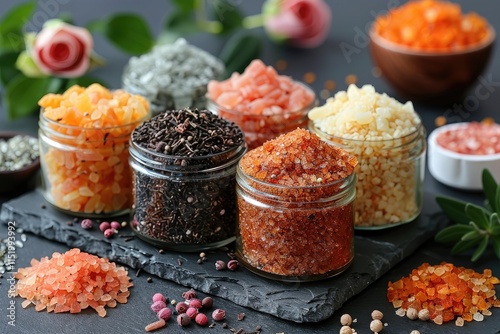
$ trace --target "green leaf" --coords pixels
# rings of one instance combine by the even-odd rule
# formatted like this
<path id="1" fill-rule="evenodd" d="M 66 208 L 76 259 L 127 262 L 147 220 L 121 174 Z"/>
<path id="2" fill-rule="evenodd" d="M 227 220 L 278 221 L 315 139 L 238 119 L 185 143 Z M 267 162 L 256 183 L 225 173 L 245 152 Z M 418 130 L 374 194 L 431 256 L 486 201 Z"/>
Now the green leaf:
<path id="1" fill-rule="evenodd" d="M 479 258 L 484 252 L 485 251 L 489 241 L 489 237 L 490 236 L 486 235 L 481 242 L 478 247 L 474 252 L 472 256 L 471 261 L 474 262 L 478 260 Z"/>
<path id="2" fill-rule="evenodd" d="M 49 77 L 45 78 L 29 78 L 19 73 L 5 88 L 5 99 L 6 107 L 9 118 L 13 119 L 30 115 L 39 108 L 37 103 L 42 96 L 50 92 L 54 92 L 54 80 L 60 80 L 62 79 Z"/>
<path id="3" fill-rule="evenodd" d="M 214 2 L 213 9 L 213 14 L 216 19 L 222 24 L 222 29 L 220 32 L 221 34 L 228 33 L 238 28 L 242 27 L 242 24 L 244 16 L 235 5 L 226 0 L 219 0 Z"/>
<path id="4" fill-rule="evenodd" d="M 488 229 L 489 227 L 489 216 L 491 213 L 486 211 L 486 209 L 470 203 L 468 203 L 467 205 L 466 203 L 465 211 L 468 218 L 472 221 L 477 224 L 478 227 L 484 230 Z"/>
<path id="5" fill-rule="evenodd" d="M 260 38 L 252 34 L 246 33 L 236 34 L 230 37 L 223 48 L 219 56 L 219 58 L 226 64 L 226 77 L 229 77 L 233 72 L 237 72 L 241 73 L 251 61 L 259 57 L 261 49 L 261 42 Z"/>
<path id="6" fill-rule="evenodd" d="M 500 237 L 494 237 L 496 238 L 492 238 L 492 242 L 495 254 L 497 257 L 498 258 L 500 259 Z"/>
<path id="7" fill-rule="evenodd" d="M 20 52 L 11 51 L 0 54 L 0 81 L 4 87 L 5 86 L 18 75 L 21 73 L 16 67 L 16 62 Z"/>
<path id="8" fill-rule="evenodd" d="M 197 6 L 196 3 L 198 1 L 194 0 L 172 0 L 172 2 L 180 11 L 187 12 L 193 11 L 195 10 Z M 203 1 L 205 0 L 201 0 Z"/>
<path id="9" fill-rule="evenodd" d="M 472 240 L 474 239 L 481 238 L 481 234 L 476 230 L 471 230 L 473 231 L 468 232 L 461 237 L 461 240 L 464 241 Z"/>
<path id="10" fill-rule="evenodd" d="M 193 13 L 191 12 L 178 11 L 174 11 L 168 18 L 165 25 L 165 30 L 170 33 L 175 33 L 181 35 L 187 35 L 197 33 L 201 31 L 201 30 L 197 23 Z"/>
<path id="11" fill-rule="evenodd" d="M 117 47 L 130 54 L 137 55 L 149 52 L 153 46 L 155 42 L 151 31 L 145 20 L 136 14 L 117 14 L 110 17 L 104 22 L 102 24 L 103 34 Z"/>
<path id="12" fill-rule="evenodd" d="M 90 76 L 83 76 L 81 77 L 75 78 L 68 80 L 68 82 L 66 86 L 66 88 L 68 88 L 74 85 L 78 85 L 82 87 L 87 87 L 95 83 L 101 84 L 101 85 L 106 87 L 108 86 L 105 82 L 100 79 L 96 77 Z"/>
<path id="13" fill-rule="evenodd" d="M 0 36 L 0 49 L 2 50 L 19 52 L 23 50 L 24 48 L 24 39 L 23 34 L 19 31 L 10 31 L 6 33 L 1 35 Z"/>
<path id="14" fill-rule="evenodd" d="M 92 33 L 97 32 L 104 34 L 106 30 L 107 22 L 109 20 L 105 19 L 96 19 L 88 22 L 86 25 L 87 30 Z"/>
<path id="15" fill-rule="evenodd" d="M 491 206 L 492 210 L 500 213 L 500 198 L 497 197 L 500 192 L 500 187 L 499 187 L 490 171 L 487 169 L 482 170 L 482 179 L 483 191 L 490 206 Z"/>
<path id="16" fill-rule="evenodd" d="M 465 208 L 467 203 L 462 201 L 446 197 L 439 196 L 435 198 L 437 202 L 446 215 L 453 221 L 458 224 L 468 224 L 470 220 L 465 213 Z"/>
<path id="17" fill-rule="evenodd" d="M 500 236 L 500 219 L 498 214 L 497 213 L 493 213 L 490 217 L 490 235 L 495 236 Z"/>
<path id="18" fill-rule="evenodd" d="M 21 31 L 24 25 L 29 19 L 32 15 L 36 7 L 36 1 L 28 1 L 12 8 L 12 9 L 5 13 L 0 23 L 0 34 L 4 35 L 10 32 L 17 31 Z"/>
<path id="19" fill-rule="evenodd" d="M 438 232 L 435 237 L 435 241 L 441 243 L 445 243 L 456 242 L 461 240 L 462 236 L 469 232 L 473 231 L 474 229 L 472 226 L 468 225 L 456 224 L 458 225 L 453 225 L 445 228 Z"/>
<path id="20" fill-rule="evenodd" d="M 476 238 L 478 239 L 466 240 L 462 240 L 456 243 L 452 249 L 451 252 L 452 255 L 456 255 L 461 253 L 471 248 L 478 243 L 481 239 L 482 238 Z"/>

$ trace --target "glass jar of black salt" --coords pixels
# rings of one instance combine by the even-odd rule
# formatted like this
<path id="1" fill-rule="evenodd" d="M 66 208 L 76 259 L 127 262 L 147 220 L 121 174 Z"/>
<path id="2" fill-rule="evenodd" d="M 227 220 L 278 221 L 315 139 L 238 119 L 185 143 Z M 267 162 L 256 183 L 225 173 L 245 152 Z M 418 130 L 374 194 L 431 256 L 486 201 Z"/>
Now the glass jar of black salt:
<path id="1" fill-rule="evenodd" d="M 237 125 L 207 111 L 189 108 L 160 114 L 135 129 L 131 136 L 130 151 L 130 163 L 134 173 L 134 207 L 132 211 L 131 224 L 134 231 L 139 237 L 156 246 L 177 251 L 198 251 L 221 247 L 235 240 L 237 215 L 236 200 L 236 167 L 247 148 L 242 131 Z"/>

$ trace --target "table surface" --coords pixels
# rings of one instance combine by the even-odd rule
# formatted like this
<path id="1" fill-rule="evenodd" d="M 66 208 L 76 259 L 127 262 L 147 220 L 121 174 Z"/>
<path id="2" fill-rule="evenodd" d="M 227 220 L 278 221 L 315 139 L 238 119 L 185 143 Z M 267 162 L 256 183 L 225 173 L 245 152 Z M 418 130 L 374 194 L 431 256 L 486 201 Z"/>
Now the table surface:
<path id="1" fill-rule="evenodd" d="M 408 333 L 417 328 L 422 333 L 500 333 L 499 309 L 493 309 L 493 316 L 480 323 L 471 323 L 462 328 L 449 323 L 438 328 L 435 324 L 399 318 L 386 298 L 387 282 L 399 279 L 424 262 L 436 264 L 445 261 L 480 271 L 485 268 L 492 268 L 495 275 L 500 277 L 500 263 L 491 252 L 474 264 L 469 261 L 470 255 L 451 257 L 449 248 L 429 241 L 367 289 L 347 302 L 330 318 L 317 324 L 298 324 L 238 306 L 221 298 L 216 298 L 216 306 L 227 310 L 229 327 L 251 332 L 260 324 L 263 333 L 336 333 L 340 328 L 339 318 L 344 313 L 349 313 L 358 320 L 354 327 L 358 333 L 369 333 L 370 312 L 375 308 L 385 313 L 384 320 L 388 325 L 382 333 Z M 380 78 L 373 75 L 373 67 L 368 48 L 366 29 L 377 15 L 403 1 L 375 2 L 368 0 L 347 1 L 326 0 L 332 8 L 333 18 L 329 39 L 321 46 L 312 50 L 305 50 L 279 46 L 269 41 L 262 29 L 256 29 L 255 33 L 263 36 L 264 46 L 261 57 L 267 64 L 274 65 L 278 60 L 285 59 L 289 65 L 282 73 L 300 80 L 306 72 L 316 73 L 316 81 L 311 85 L 317 93 L 321 91 L 326 80 L 335 80 L 338 91 L 347 88 L 345 77 L 351 73 L 357 76 L 359 85 L 372 84 L 377 90 L 398 98 L 397 94 Z M 147 274 L 136 277 L 131 273 L 135 283 L 129 303 L 110 310 L 103 320 L 91 311 L 78 315 L 37 313 L 33 308 L 23 310 L 16 299 L 16 327 L 8 326 L 7 310 L 10 300 L 7 296 L 8 283 L 7 276 L 0 280 L 0 308 L 1 312 L 0 333 L 119 333 L 144 332 L 144 326 L 155 319 L 149 308 L 151 295 L 159 291 L 178 299 L 186 288 L 171 282 L 155 278 L 151 284 L 146 282 Z M 495 50 L 482 78 L 490 83 L 490 92 L 487 97 L 474 91 L 482 84 L 478 81 L 462 100 L 453 105 L 436 107 L 415 103 L 416 110 L 420 114 L 429 134 L 435 128 L 434 121 L 437 116 L 444 116 L 453 121 L 472 121 L 490 117 L 500 122 L 498 107 L 500 103 L 500 54 Z M 158 32 L 165 17 L 171 9 L 170 2 L 163 0 L 149 0 L 145 6 L 134 0 L 112 0 L 104 2 L 96 0 L 78 1 L 39 1 L 38 17 L 53 17 L 65 12 L 72 13 L 76 24 L 84 25 L 98 16 L 102 17 L 117 12 L 133 11 L 147 18 L 154 32 Z M 95 39 L 95 49 L 107 59 L 107 65 L 92 73 L 108 82 L 111 88 L 119 88 L 122 69 L 129 58 L 98 35 Z M 67 250 L 66 246 L 29 235 L 24 247 L 16 250 L 18 257 L 16 264 L 18 268 L 28 266 L 30 259 L 51 255 L 54 251 L 63 252 Z M 440 184 L 426 171 L 424 186 L 426 192 L 452 196 L 480 204 L 484 199 L 481 193 L 460 191 Z M 488 19 L 496 31 L 500 31 L 500 20 L 497 15 L 500 5 L 492 1 L 469 2 L 462 0 L 456 2 L 461 4 L 464 11 L 475 11 Z M 36 135 L 37 127 L 36 116 L 13 121 L 7 120 L 5 110 L 0 106 L 0 130 L 21 130 Z M 217 55 L 225 39 L 205 34 L 201 34 L 187 38 L 191 43 Z M 193 325 L 183 330 L 171 320 L 164 332 L 175 333 L 230 332 L 219 325 L 215 329 L 201 328 Z M 263 1 L 228 0 L 248 15 L 258 13 Z M 0 15 L 19 1 L 8 0 L 0 2 Z M 247 315 L 242 322 L 236 320 L 236 315 L 243 312 Z M 6 237 L 6 226 L 0 225 L 0 237 Z M 348 48 L 353 52 L 347 54 L 342 51 Z M 0 204 L 10 198 L 0 198 Z"/>

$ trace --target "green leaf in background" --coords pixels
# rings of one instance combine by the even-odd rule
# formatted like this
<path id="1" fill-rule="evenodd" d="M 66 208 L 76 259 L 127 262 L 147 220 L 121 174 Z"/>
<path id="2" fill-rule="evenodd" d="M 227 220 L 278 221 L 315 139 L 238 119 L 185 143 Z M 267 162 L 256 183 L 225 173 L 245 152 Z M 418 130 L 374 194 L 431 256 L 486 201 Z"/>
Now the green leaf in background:
<path id="1" fill-rule="evenodd" d="M 478 239 L 466 240 L 462 240 L 455 244 L 452 249 L 451 252 L 452 255 L 457 255 L 469 249 L 478 243 L 481 239 L 482 238 L 476 238 Z"/>
<path id="2" fill-rule="evenodd" d="M 19 55 L 19 52 L 9 51 L 11 52 L 5 52 L 0 55 L 0 81 L 3 86 L 5 86 L 18 75 L 20 74 L 20 72 L 15 65 Z"/>
<path id="3" fill-rule="evenodd" d="M 479 258 L 484 252 L 485 251 L 489 241 L 489 236 L 487 236 L 483 238 L 483 239 L 476 250 L 474 252 L 472 256 L 471 261 L 474 262 L 478 260 Z"/>
<path id="4" fill-rule="evenodd" d="M 493 239 L 492 237 L 492 242 L 494 251 L 496 256 L 500 259 L 500 237 L 494 237 Z"/>
<path id="5" fill-rule="evenodd" d="M 485 230 L 489 228 L 489 218 L 488 218 L 491 213 L 489 212 L 485 209 L 476 205 L 469 203 L 467 203 L 465 208 L 465 212 L 470 221 L 474 222 L 480 229 L 484 229 Z"/>
<path id="6" fill-rule="evenodd" d="M 141 17 L 135 14 L 116 14 L 98 23 L 96 20 L 93 24 L 93 28 L 102 32 L 115 46 L 128 53 L 134 55 L 138 55 L 149 52 L 152 48 L 155 42 L 151 31 L 145 20 Z"/>
<path id="7" fill-rule="evenodd" d="M 195 0 L 172 0 L 172 3 L 181 11 L 186 12 L 190 12 L 195 10 L 197 6 L 197 1 Z M 205 0 L 201 0 L 203 1 Z"/>
<path id="8" fill-rule="evenodd" d="M 470 220 L 465 214 L 465 208 L 467 203 L 462 201 L 446 197 L 439 196 L 435 198 L 437 202 L 446 215 L 454 222 L 458 224 L 468 224 Z"/>
<path id="9" fill-rule="evenodd" d="M 47 93 L 54 92 L 58 90 L 62 79 L 49 77 L 45 78 L 29 78 L 21 74 L 20 74 L 11 81 L 5 86 L 5 100 L 8 117 L 11 119 L 28 116 L 37 110 L 38 106 L 37 104 L 40 98 Z"/>
<path id="10" fill-rule="evenodd" d="M 179 36 L 193 34 L 201 31 L 201 30 L 197 23 L 193 12 L 173 11 L 168 18 L 165 24 L 165 31 L 172 33 L 178 34 Z"/>
<path id="11" fill-rule="evenodd" d="M 244 17 L 240 10 L 233 4 L 226 0 L 219 0 L 213 2 L 213 14 L 214 18 L 218 20 L 222 25 L 222 30 L 219 32 L 222 34 L 228 33 L 238 28 L 242 27 L 242 23 Z"/>
<path id="12" fill-rule="evenodd" d="M 10 10 L 4 14 L 0 22 L 0 34 L 4 35 L 10 32 L 17 31 L 21 31 L 24 25 L 29 19 L 32 15 L 37 6 L 36 1 L 29 1 L 14 7 Z"/>
<path id="13" fill-rule="evenodd" d="M 482 180 L 483 190 L 489 205 L 493 211 L 500 213 L 500 197 L 496 198 L 500 193 L 500 188 L 496 182 L 490 171 L 485 168 L 482 172 Z"/>
<path id="14" fill-rule="evenodd" d="M 24 49 L 24 41 L 23 34 L 19 31 L 11 31 L 0 35 L 0 50 L 20 52 Z"/>
<path id="15" fill-rule="evenodd" d="M 67 83 L 65 89 L 66 89 L 74 85 L 78 85 L 82 87 L 87 87 L 95 83 L 101 84 L 103 86 L 108 87 L 108 86 L 105 82 L 100 79 L 96 77 L 90 76 L 82 76 L 82 77 L 70 79 Z"/>
<path id="16" fill-rule="evenodd" d="M 261 50 L 261 41 L 259 37 L 249 33 L 243 33 L 239 34 L 236 34 L 230 37 L 223 48 L 219 56 L 219 58 L 226 64 L 226 77 L 229 77 L 233 72 L 237 72 L 241 73 L 251 61 L 259 57 Z"/>
<path id="17" fill-rule="evenodd" d="M 460 241 L 463 235 L 474 230 L 474 228 L 469 225 L 458 224 L 456 225 L 448 226 L 437 233 L 435 237 L 435 242 L 446 243 L 450 243 Z"/>

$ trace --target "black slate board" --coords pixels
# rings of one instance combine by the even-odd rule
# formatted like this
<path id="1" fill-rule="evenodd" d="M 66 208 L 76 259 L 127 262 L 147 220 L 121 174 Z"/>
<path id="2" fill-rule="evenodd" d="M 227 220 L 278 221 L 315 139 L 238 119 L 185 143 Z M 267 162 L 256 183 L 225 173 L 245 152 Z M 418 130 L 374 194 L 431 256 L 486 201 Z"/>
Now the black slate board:
<path id="1" fill-rule="evenodd" d="M 129 266 L 175 282 L 185 286 L 229 300 L 239 305 L 249 307 L 288 320 L 299 322 L 317 322 L 328 318 L 350 298 L 363 290 L 433 236 L 447 221 L 435 203 L 434 194 L 424 194 L 424 206 L 422 214 L 412 223 L 380 231 L 358 231 L 355 240 L 355 259 L 349 269 L 334 278 L 322 281 L 307 283 L 286 283 L 267 279 L 253 274 L 243 267 L 236 271 L 215 271 L 214 262 L 219 259 L 227 260 L 227 254 L 222 251 L 207 252 L 208 261 L 198 265 L 199 254 L 168 251 L 161 255 L 156 248 L 136 238 L 128 242 L 117 236 L 107 240 L 96 227 L 92 230 L 84 230 L 77 224 L 71 227 L 66 223 L 74 218 L 52 208 L 37 190 L 3 204 L 0 216 L 1 222 L 15 221 L 17 227 L 50 240 L 54 240 L 82 250 Z M 132 234 L 128 228 L 119 233 Z"/>

